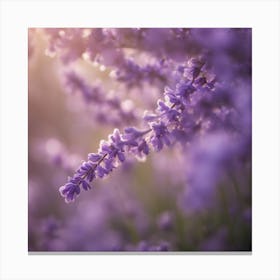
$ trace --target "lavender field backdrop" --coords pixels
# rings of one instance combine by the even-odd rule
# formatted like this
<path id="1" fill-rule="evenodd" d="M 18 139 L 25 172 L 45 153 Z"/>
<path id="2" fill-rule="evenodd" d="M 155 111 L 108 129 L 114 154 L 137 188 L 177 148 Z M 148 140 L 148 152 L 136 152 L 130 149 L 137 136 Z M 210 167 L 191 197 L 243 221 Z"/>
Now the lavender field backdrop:
<path id="1" fill-rule="evenodd" d="M 28 33 L 28 113 L 29 153 L 28 164 L 29 178 L 28 201 L 28 250 L 33 252 L 44 251 L 107 251 L 251 251 L 252 181 L 252 85 L 251 28 L 43 28 L 29 28 Z"/>

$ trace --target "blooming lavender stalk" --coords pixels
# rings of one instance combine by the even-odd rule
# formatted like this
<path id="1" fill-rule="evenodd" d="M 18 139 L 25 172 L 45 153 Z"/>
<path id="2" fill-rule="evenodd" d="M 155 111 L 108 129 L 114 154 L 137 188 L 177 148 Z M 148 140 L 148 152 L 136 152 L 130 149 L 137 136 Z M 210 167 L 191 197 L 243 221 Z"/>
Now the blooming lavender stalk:
<path id="1" fill-rule="evenodd" d="M 65 74 L 65 84 L 68 91 L 73 94 L 77 93 L 81 95 L 84 101 L 87 106 L 94 105 L 94 110 L 92 110 L 95 119 L 99 121 L 107 124 L 120 125 L 120 123 L 129 124 L 133 122 L 137 119 L 137 115 L 133 107 L 129 108 L 124 108 L 121 102 L 117 96 L 113 97 L 108 96 L 104 90 L 99 86 L 91 86 L 81 77 L 74 71 L 70 71 Z M 110 111 L 110 114 L 106 113 Z"/>
<path id="2" fill-rule="evenodd" d="M 142 131 L 132 127 L 126 128 L 123 135 L 117 128 L 109 137 L 107 141 L 102 140 L 97 154 L 91 152 L 88 156 L 88 161 L 84 162 L 71 179 L 64 185 L 60 189 L 60 194 L 64 197 L 66 202 L 74 201 L 75 196 L 80 195 L 81 185 L 84 190 L 88 190 L 92 187 L 88 184 L 96 178 L 102 178 L 106 176 L 116 168 L 118 164 L 125 161 L 125 152 L 130 152 L 139 157 L 150 154 L 149 153 L 150 148 L 147 142 L 149 142 L 156 151 L 160 151 L 164 145 L 170 145 L 169 134 L 167 128 L 163 122 L 157 123 L 152 122 L 150 128 Z M 149 133 L 150 137 L 144 137 Z"/>
<path id="3" fill-rule="evenodd" d="M 109 137 L 108 141 L 101 141 L 99 150 L 97 154 L 89 154 L 87 162 L 84 162 L 67 184 L 60 188 L 60 192 L 67 202 L 73 201 L 76 195 L 80 195 L 80 185 L 85 190 L 89 190 L 91 182 L 97 177 L 102 178 L 106 176 L 120 163 L 125 161 L 125 153 L 129 152 L 139 156 L 147 155 L 151 147 L 156 151 L 160 151 L 165 145 L 169 146 L 174 142 L 179 142 L 185 146 L 201 136 L 210 133 L 223 130 L 223 133 L 229 133 L 229 135 L 240 134 L 241 138 L 239 123 L 236 119 L 237 115 L 237 110 L 235 102 L 232 95 L 232 89 L 230 85 L 227 89 L 222 82 L 217 81 L 216 76 L 210 69 L 206 54 L 190 59 L 186 66 L 181 66 L 178 70 L 180 74 L 175 84 L 171 87 L 166 87 L 163 93 L 163 100 L 158 100 L 158 106 L 155 112 L 144 116 L 144 120 L 149 128 L 143 131 L 133 128 L 126 128 L 122 135 L 117 128 Z M 72 86 L 81 88 L 86 98 L 97 98 L 98 94 L 92 94 L 93 90 L 90 89 L 78 78 L 71 73 Z M 104 36 L 103 32 L 100 36 Z"/>
<path id="4" fill-rule="evenodd" d="M 66 28 L 62 29 L 54 28 L 47 28 L 45 31 L 49 39 L 49 45 L 48 52 L 58 54 L 64 64 L 67 64 L 81 58 L 87 57 L 92 61 L 104 65 L 113 69 L 116 78 L 118 82 L 124 82 L 129 87 L 138 86 L 143 82 L 153 83 L 166 81 L 166 73 L 164 73 L 164 69 L 162 61 L 153 64 L 149 63 L 147 65 L 141 66 L 127 56 L 123 50 L 123 46 L 118 37 L 121 36 L 113 29 L 86 29 L 82 28 L 70 29 Z M 128 44 L 129 48 L 132 49 L 136 46 Z M 87 55 L 83 57 L 84 53 Z"/>
<path id="5" fill-rule="evenodd" d="M 121 135 L 118 129 L 114 130 L 113 134 L 109 135 L 108 141 L 101 141 L 98 153 L 90 153 L 88 156 L 88 161 L 84 162 L 80 168 L 76 172 L 72 178 L 65 185 L 60 188 L 60 192 L 63 197 L 65 197 L 65 201 L 69 202 L 74 200 L 75 196 L 79 195 L 81 190 L 80 185 L 86 191 L 90 189 L 91 187 L 89 183 L 93 181 L 93 179 L 98 178 L 102 178 L 106 176 L 116 168 L 117 164 L 125 161 L 125 149 L 129 149 L 137 147 L 137 152 L 141 154 L 141 153 L 148 154 L 149 150 L 147 144 L 145 144 L 145 140 L 141 139 L 144 135 L 151 131 L 150 130 L 144 131 L 140 131 L 133 128 L 127 128 L 124 135 Z"/>
<path id="6" fill-rule="evenodd" d="M 76 195 L 80 195 L 80 184 L 85 191 L 90 189 L 90 182 L 97 177 L 102 178 L 110 173 L 116 167 L 116 163 L 125 161 L 125 152 L 128 151 L 138 155 L 148 154 L 150 149 L 149 146 L 152 146 L 155 151 L 160 151 L 163 147 L 171 145 L 171 140 L 172 132 L 177 131 L 179 127 L 183 127 L 185 120 L 185 108 L 191 106 L 188 97 L 196 91 L 196 89 L 193 84 L 195 80 L 200 76 L 196 71 L 191 80 L 184 78 L 177 84 L 175 90 L 165 89 L 165 102 L 159 100 L 156 114 L 152 116 L 146 116 L 143 118 L 147 121 L 150 128 L 144 131 L 141 131 L 134 128 L 125 128 L 124 134 L 120 134 L 119 130 L 115 129 L 112 135 L 109 136 L 108 141 L 101 141 L 99 150 L 97 154 L 89 154 L 88 161 L 83 163 L 81 167 L 77 170 L 73 178 L 70 179 L 68 183 L 60 188 L 60 192 L 67 202 L 73 201 Z M 149 133 L 149 137 L 145 135 Z"/>

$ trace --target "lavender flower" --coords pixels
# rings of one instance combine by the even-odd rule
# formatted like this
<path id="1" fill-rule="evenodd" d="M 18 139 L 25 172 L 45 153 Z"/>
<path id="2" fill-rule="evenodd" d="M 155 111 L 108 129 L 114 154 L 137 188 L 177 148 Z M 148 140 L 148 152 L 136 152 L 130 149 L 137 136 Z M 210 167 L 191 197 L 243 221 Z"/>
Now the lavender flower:
<path id="1" fill-rule="evenodd" d="M 111 124 L 118 125 L 122 122 L 128 124 L 136 120 L 136 115 L 132 105 L 132 107 L 128 109 L 123 107 L 122 104 L 116 94 L 116 97 L 108 96 L 104 90 L 99 86 L 92 86 L 88 84 L 85 80 L 74 71 L 70 71 L 65 74 L 65 84 L 68 91 L 73 94 L 77 93 L 81 95 L 84 101 L 86 106 L 91 105 L 95 107 L 91 111 L 93 114 L 95 119 L 102 122 Z M 112 114 L 107 114 L 108 110 Z"/>
<path id="2" fill-rule="evenodd" d="M 160 151 L 163 147 L 165 143 L 165 145 L 169 146 L 171 143 L 168 136 L 169 136 L 169 132 L 166 125 L 162 122 L 158 123 L 160 124 L 154 123 L 151 126 L 151 128 L 154 134 L 153 135 L 150 139 L 152 145 L 156 151 Z"/>

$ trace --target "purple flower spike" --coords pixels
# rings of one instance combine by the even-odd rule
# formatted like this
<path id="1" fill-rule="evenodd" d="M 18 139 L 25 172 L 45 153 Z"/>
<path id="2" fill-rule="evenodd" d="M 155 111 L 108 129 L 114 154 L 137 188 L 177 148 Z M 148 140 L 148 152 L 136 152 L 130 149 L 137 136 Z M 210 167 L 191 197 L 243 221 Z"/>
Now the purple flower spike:
<path id="1" fill-rule="evenodd" d="M 66 89 L 69 93 L 73 94 L 78 95 L 84 100 L 85 105 L 95 105 L 95 109 L 91 112 L 94 119 L 101 122 L 108 124 L 114 124 L 114 125 L 122 123 L 122 122 L 129 123 L 136 118 L 131 107 L 130 111 L 124 110 L 118 97 L 116 96 L 112 98 L 107 95 L 105 90 L 102 86 L 98 84 L 94 85 L 89 84 L 84 78 L 74 71 L 69 72 L 65 73 L 65 83 Z M 104 107 L 108 111 L 112 111 L 112 114 L 104 114 Z"/>

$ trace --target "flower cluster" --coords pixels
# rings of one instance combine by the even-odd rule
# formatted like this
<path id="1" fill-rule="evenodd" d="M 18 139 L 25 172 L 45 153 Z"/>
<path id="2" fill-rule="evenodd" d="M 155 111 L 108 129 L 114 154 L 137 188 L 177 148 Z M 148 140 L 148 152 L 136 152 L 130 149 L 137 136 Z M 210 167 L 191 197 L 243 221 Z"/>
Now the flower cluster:
<path id="1" fill-rule="evenodd" d="M 80 58 L 85 57 L 92 61 L 103 65 L 107 67 L 112 67 L 115 78 L 116 77 L 117 81 L 125 83 L 128 87 L 137 86 L 143 82 L 153 83 L 156 82 L 163 82 L 167 79 L 164 70 L 164 60 L 152 64 L 147 62 L 146 65 L 139 65 L 126 54 L 124 48 L 134 49 L 137 52 L 135 44 L 131 45 L 131 41 L 135 41 L 135 37 L 128 41 L 120 41 L 124 34 L 119 34 L 119 30 L 102 28 L 104 29 L 86 29 L 80 28 L 74 29 L 62 28 L 64 29 L 52 28 L 44 29 L 49 39 L 49 54 L 58 54 L 64 64 L 68 64 Z M 135 34 L 137 37 L 137 30 Z"/>
<path id="2" fill-rule="evenodd" d="M 64 185 L 60 189 L 60 194 L 64 197 L 66 202 L 70 202 L 74 200 L 76 196 L 80 194 L 81 186 L 85 191 L 91 189 L 90 183 L 96 178 L 102 178 L 106 176 L 116 168 L 118 164 L 124 162 L 126 158 L 125 153 L 126 151 L 130 151 L 140 157 L 149 154 L 149 147 L 145 138 L 146 134 L 151 133 L 149 140 L 156 151 L 162 150 L 163 144 L 170 145 L 170 142 L 168 138 L 168 132 L 165 125 L 163 123 L 157 124 L 155 123 L 151 125 L 151 129 L 145 131 L 141 131 L 131 127 L 125 129 L 124 134 L 120 134 L 120 130 L 115 129 L 113 133 L 109 136 L 107 141 L 101 141 L 98 153 L 90 153 L 88 156 L 88 161 L 82 163 L 82 164 L 71 179 Z"/>
<path id="3" fill-rule="evenodd" d="M 72 94 L 76 93 L 81 95 L 87 107 L 93 106 L 92 114 L 96 120 L 102 123 L 108 124 L 119 125 L 122 123 L 127 124 L 131 123 L 137 119 L 137 115 L 134 108 L 130 102 L 130 106 L 123 106 L 117 94 L 110 96 L 106 95 L 104 90 L 100 85 L 92 86 L 89 84 L 80 76 L 74 71 L 65 73 L 65 86 L 67 91 Z M 107 113 L 110 112 L 110 114 Z"/>

